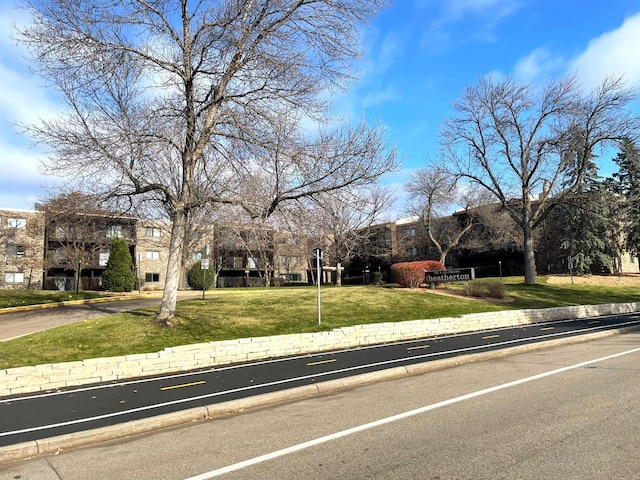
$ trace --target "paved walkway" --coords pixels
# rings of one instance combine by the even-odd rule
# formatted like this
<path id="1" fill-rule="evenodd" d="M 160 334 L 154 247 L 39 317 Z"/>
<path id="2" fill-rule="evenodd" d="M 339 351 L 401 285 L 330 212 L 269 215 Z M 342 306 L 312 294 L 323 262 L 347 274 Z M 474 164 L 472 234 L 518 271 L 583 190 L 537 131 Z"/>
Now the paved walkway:
<path id="1" fill-rule="evenodd" d="M 0 342 L 59 326 L 114 314 L 148 307 L 156 305 L 160 305 L 161 299 L 160 293 L 149 295 L 143 295 L 137 298 L 124 300 L 117 297 L 111 299 L 96 301 L 86 301 L 80 304 L 62 305 L 53 307 L 36 305 L 17 311 L 10 309 L 0 309 Z M 201 297 L 201 293 L 192 291 L 185 291 L 178 294 L 179 300 Z"/>

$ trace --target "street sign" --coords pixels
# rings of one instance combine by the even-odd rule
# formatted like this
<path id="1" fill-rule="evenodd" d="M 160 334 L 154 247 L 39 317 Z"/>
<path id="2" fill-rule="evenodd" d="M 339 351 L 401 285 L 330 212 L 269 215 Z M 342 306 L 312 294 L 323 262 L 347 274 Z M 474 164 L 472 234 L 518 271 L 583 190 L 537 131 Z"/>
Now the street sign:
<path id="1" fill-rule="evenodd" d="M 201 262 L 201 269 L 204 270 L 208 270 L 209 268 L 209 259 L 202 259 Z"/>

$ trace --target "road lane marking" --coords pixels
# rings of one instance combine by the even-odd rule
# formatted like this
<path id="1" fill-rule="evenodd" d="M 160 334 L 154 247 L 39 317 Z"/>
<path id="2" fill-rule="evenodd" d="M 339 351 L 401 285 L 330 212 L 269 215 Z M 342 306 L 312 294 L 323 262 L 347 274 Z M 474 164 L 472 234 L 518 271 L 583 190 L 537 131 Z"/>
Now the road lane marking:
<path id="1" fill-rule="evenodd" d="M 501 336 L 499 335 L 488 335 L 490 336 L 486 336 L 480 337 L 483 339 L 489 339 L 498 338 Z"/>
<path id="2" fill-rule="evenodd" d="M 171 390 L 175 389 L 188 387 L 205 384 L 207 382 L 205 381 L 198 381 L 194 382 L 182 384 L 170 386 L 160 388 L 161 391 Z"/>
<path id="3" fill-rule="evenodd" d="M 330 359 L 332 360 L 316 361 L 318 362 L 307 363 L 307 366 L 313 366 L 331 363 L 337 362 L 337 359 Z"/>
<path id="4" fill-rule="evenodd" d="M 593 321 L 589 321 L 588 324 L 595 324 L 600 323 L 600 320 L 597 320 Z"/>
<path id="5" fill-rule="evenodd" d="M 423 345 L 419 346 L 409 347 L 407 349 L 408 351 L 420 349 L 425 349 L 429 348 L 429 345 Z"/>
<path id="6" fill-rule="evenodd" d="M 290 454 L 364 431 L 402 420 L 434 410 L 502 390 L 573 370 L 604 361 L 631 354 L 640 352 L 640 347 L 630 350 L 564 367 L 480 390 L 405 412 L 328 435 L 240 462 L 205 473 L 185 479 L 186 480 L 208 480 Z"/>
<path id="7" fill-rule="evenodd" d="M 309 379 L 315 379 L 319 377 L 341 373 L 352 372 L 363 369 L 391 365 L 407 361 L 407 357 L 393 359 L 324 372 L 316 372 L 312 374 L 257 384 L 180 399 L 152 404 L 126 410 L 108 413 L 50 424 L 29 427 L 12 431 L 0 432 L 0 437 L 36 431 L 42 431 L 64 426 L 86 423 L 93 421 L 124 416 L 129 414 L 161 408 L 209 398 L 214 398 L 226 395 L 279 385 L 283 385 Z M 491 345 L 495 347 L 510 345 L 547 338 L 562 336 L 566 336 L 571 333 L 581 333 L 600 330 L 607 327 L 599 326 L 567 332 L 559 332 L 533 337 L 504 341 Z M 486 345 L 454 349 L 443 352 L 429 353 L 413 356 L 410 360 L 426 359 L 446 355 L 456 354 L 484 349 Z M 628 325 L 638 325 L 639 321 L 632 321 L 617 325 L 620 327 Z M 17 399 L 0 400 L 0 404 L 13 402 Z M 116 384 L 108 385 L 112 389 Z M 30 397 L 23 397 L 18 399 Z"/>
<path id="8" fill-rule="evenodd" d="M 68 395 L 80 392 L 99 390 L 107 388 L 116 388 L 133 385 L 144 384 L 159 381 L 158 377 L 122 381 L 105 385 L 84 386 L 70 390 L 47 391 L 8 399 L 0 399 L 0 404 L 13 403 L 23 400 L 30 400 L 37 398 Z M 640 315 L 634 315 L 630 313 L 604 315 L 600 318 L 612 318 L 625 317 L 633 320 L 619 323 L 574 330 L 552 334 L 547 336 L 568 336 L 575 333 L 595 331 L 615 327 L 620 328 L 640 324 Z M 196 373 L 192 372 L 184 372 L 162 375 L 160 379 L 183 378 L 206 373 L 219 372 L 246 368 L 247 364 L 218 366 Z M 251 366 L 281 363 L 327 354 L 323 352 L 313 354 L 256 361 L 251 363 Z M 333 354 L 367 350 L 373 350 L 386 347 L 388 345 L 369 345 L 350 349 L 345 349 L 332 351 Z M 493 346 L 506 345 L 544 338 L 548 337 L 545 336 L 521 338 L 492 345 Z M 445 335 L 434 340 L 436 343 L 446 339 L 470 335 L 466 333 Z M 572 323 L 578 319 L 572 318 L 543 323 Z M 467 351 L 467 349 L 457 349 L 444 353 L 455 353 Z M 489 330 L 510 330 L 515 327 L 512 326 Z M 412 343 L 416 340 L 403 340 L 397 344 Z M 474 350 L 487 347 L 485 346 L 472 347 L 468 350 Z M 438 354 L 428 354 L 422 358 L 426 358 Z M 386 363 L 394 363 L 401 360 L 393 360 Z"/>
<path id="9" fill-rule="evenodd" d="M 544 327 L 546 328 L 541 328 L 540 331 L 546 331 L 555 329 L 555 327 Z"/>

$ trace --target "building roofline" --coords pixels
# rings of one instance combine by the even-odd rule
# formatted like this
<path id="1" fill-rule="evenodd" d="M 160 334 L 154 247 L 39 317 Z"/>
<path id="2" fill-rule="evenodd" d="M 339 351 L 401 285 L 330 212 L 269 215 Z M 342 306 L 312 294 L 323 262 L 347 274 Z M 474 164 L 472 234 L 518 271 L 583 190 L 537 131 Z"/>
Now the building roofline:
<path id="1" fill-rule="evenodd" d="M 11 208 L 4 207 L 0 207 L 0 211 L 5 212 L 10 212 L 29 213 L 38 213 L 38 210 L 32 209 Z"/>

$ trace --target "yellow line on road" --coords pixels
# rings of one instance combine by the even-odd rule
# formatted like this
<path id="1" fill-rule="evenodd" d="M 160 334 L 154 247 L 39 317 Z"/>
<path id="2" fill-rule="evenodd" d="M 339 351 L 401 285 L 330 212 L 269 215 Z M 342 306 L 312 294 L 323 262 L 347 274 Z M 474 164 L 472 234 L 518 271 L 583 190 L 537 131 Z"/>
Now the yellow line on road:
<path id="1" fill-rule="evenodd" d="M 546 327 L 544 328 L 539 329 L 542 331 L 552 330 L 556 327 Z"/>
<path id="2" fill-rule="evenodd" d="M 187 387 L 199 385 L 204 384 L 207 382 L 205 381 L 199 381 L 195 382 L 177 385 L 164 387 L 161 388 L 161 391 L 169 390 Z"/>
<path id="3" fill-rule="evenodd" d="M 429 348 L 429 345 L 421 345 L 423 346 L 408 347 L 407 349 L 408 351 L 420 349 L 425 349 Z"/>
<path id="4" fill-rule="evenodd" d="M 312 366 L 324 364 L 333 363 L 337 361 L 337 359 L 330 359 L 332 360 L 327 360 L 310 363 L 307 364 L 307 366 Z"/>
<path id="5" fill-rule="evenodd" d="M 481 338 L 483 339 L 488 339 L 497 338 L 501 336 L 499 335 L 488 335 L 490 336 L 485 336 Z"/>

